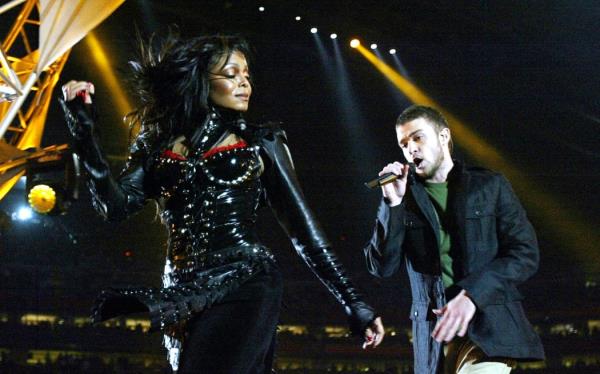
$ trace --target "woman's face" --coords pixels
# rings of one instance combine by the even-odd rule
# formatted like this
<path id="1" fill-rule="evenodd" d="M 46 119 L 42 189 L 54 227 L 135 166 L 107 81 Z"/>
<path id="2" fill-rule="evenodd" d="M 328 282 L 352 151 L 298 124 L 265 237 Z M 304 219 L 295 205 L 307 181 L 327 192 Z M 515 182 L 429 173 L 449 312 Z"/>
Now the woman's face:
<path id="1" fill-rule="evenodd" d="M 220 61 L 209 70 L 209 77 L 210 87 L 209 96 L 212 102 L 218 106 L 229 109 L 242 112 L 247 111 L 252 89 L 249 79 L 250 79 L 248 65 L 245 56 L 241 52 L 235 51 L 229 57 L 223 56 Z"/>

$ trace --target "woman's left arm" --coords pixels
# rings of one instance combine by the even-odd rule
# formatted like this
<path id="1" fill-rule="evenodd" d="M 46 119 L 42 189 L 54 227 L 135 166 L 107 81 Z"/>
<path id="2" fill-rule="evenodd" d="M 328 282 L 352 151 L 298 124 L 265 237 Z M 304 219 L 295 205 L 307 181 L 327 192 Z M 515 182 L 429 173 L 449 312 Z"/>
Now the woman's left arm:
<path id="1" fill-rule="evenodd" d="M 311 210 L 308 206 L 298 181 L 286 142 L 285 133 L 280 128 L 276 128 L 262 138 L 261 144 L 268 157 L 270 162 L 263 175 L 263 179 L 266 189 L 267 199 L 277 218 L 291 240 L 297 252 L 315 274 L 326 286 L 344 307 L 349 319 L 351 331 L 355 334 L 366 334 L 367 341 L 373 332 L 378 335 L 376 345 L 384 335 L 380 320 L 376 315 L 374 309 L 364 302 L 361 296 L 347 275 L 344 268 L 331 248 L 330 244 Z"/>

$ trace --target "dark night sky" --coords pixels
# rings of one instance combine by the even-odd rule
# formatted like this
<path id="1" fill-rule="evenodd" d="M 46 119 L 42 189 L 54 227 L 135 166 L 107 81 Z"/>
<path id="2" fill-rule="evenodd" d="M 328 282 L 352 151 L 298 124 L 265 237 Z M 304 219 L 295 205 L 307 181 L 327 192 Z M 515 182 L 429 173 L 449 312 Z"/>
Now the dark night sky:
<path id="1" fill-rule="evenodd" d="M 369 237 L 380 194 L 365 189 L 361 183 L 376 175 L 384 164 L 399 158 L 393 127 L 396 115 L 409 104 L 367 61 L 347 45 L 353 35 L 367 43 L 378 42 L 389 62 L 388 48 L 395 48 L 412 81 L 496 148 L 538 188 L 578 215 L 593 239 L 597 239 L 600 171 L 600 78 L 596 70 L 600 63 L 600 6 L 592 1 L 387 1 L 236 1 L 128 1 L 95 31 L 110 53 L 120 81 L 127 75 L 126 62 L 132 55 L 135 25 L 145 34 L 155 31 L 164 32 L 168 24 L 178 24 L 182 35 L 189 36 L 218 31 L 239 33 L 247 37 L 256 51 L 253 67 L 256 83 L 248 117 L 254 121 L 272 120 L 283 121 L 306 196 L 328 232 L 343 261 L 358 278 L 367 278 L 360 249 Z M 158 281 L 164 254 L 164 234 L 150 207 L 126 223 L 112 224 L 102 222 L 91 209 L 86 193 L 66 216 L 28 226 L 17 222 L 1 240 L 0 254 L 7 263 L 26 263 L 60 273 L 64 280 L 61 286 L 91 289 L 116 282 Z M 102 114 L 101 129 L 105 148 L 110 155 L 123 155 L 128 142 L 108 88 L 95 68 L 84 44 L 76 45 L 60 80 L 87 79 L 96 83 L 98 105 Z M 583 275 L 573 253 L 582 249 L 557 241 L 546 222 L 561 220 L 560 213 L 550 216 L 535 210 L 535 201 L 523 201 L 540 237 L 542 263 L 537 282 Z M 334 55 L 329 33 L 337 32 L 353 99 L 354 118 L 342 111 L 337 91 L 344 78 L 326 74 L 335 63 L 332 59 L 325 67 L 318 54 L 314 38 L 307 30 L 316 25 L 328 54 Z M 260 222 L 262 237 L 274 249 L 291 280 L 313 279 L 297 258 L 269 212 L 264 212 Z M 68 140 L 56 102 L 51 108 L 44 143 L 51 144 Z M 19 191 L 15 191 L 0 204 L 5 211 L 14 210 Z M 66 241 L 68 231 L 78 239 L 77 245 Z M 126 248 L 135 251 L 131 259 L 121 255 Z M 365 286 L 388 292 L 386 288 L 368 282 Z M 486 167 L 484 160 L 467 160 Z M 266 12 L 258 13 L 258 5 L 265 5 Z M 300 23 L 293 20 L 296 14 L 304 17 Z M 91 281 L 91 273 L 104 275 Z"/>

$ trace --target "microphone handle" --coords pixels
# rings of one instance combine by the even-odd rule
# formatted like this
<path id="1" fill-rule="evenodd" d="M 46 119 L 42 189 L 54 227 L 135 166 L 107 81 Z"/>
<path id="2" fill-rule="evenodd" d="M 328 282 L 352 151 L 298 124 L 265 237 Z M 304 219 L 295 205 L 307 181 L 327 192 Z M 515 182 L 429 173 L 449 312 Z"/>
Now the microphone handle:
<path id="1" fill-rule="evenodd" d="M 365 183 L 365 186 L 371 189 L 373 189 L 384 185 L 392 182 L 399 178 L 399 176 L 393 173 L 386 173 L 370 181 Z"/>
<path id="2" fill-rule="evenodd" d="M 377 188 L 394 181 L 401 177 L 401 176 L 390 172 L 382 175 L 372 180 L 365 183 L 364 182 L 365 186 L 371 189 Z M 411 185 L 414 181 L 415 166 L 413 163 L 409 163 L 408 180 L 408 184 Z"/>

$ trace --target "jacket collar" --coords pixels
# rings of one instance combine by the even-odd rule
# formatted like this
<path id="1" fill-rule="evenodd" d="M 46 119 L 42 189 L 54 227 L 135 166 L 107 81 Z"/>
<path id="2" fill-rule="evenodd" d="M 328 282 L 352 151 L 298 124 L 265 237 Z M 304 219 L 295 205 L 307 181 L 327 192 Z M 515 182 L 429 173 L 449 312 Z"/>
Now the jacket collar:
<path id="1" fill-rule="evenodd" d="M 448 177 L 448 210 L 452 216 L 450 230 L 452 237 L 452 253 L 453 259 L 458 266 L 454 266 L 454 271 L 455 279 L 461 279 L 468 266 L 466 262 L 467 258 L 465 251 L 466 206 L 470 180 L 469 175 L 466 171 L 465 164 L 460 160 L 454 160 L 454 166 Z"/>
<path id="2" fill-rule="evenodd" d="M 469 186 L 469 175 L 466 171 L 465 164 L 461 160 L 453 159 L 454 165 L 448 175 L 448 211 L 452 216 L 451 222 L 452 226 L 448 228 L 452 236 L 452 247 L 457 250 L 453 251 L 453 258 L 456 263 L 462 265 L 455 268 L 455 274 L 456 280 L 463 276 L 458 272 L 464 270 L 467 264 L 463 263 L 466 256 L 462 253 L 465 235 L 464 229 L 466 222 L 466 198 Z M 411 193 L 415 202 L 427 220 L 433 231 L 439 244 L 439 223 L 432 203 L 424 187 L 423 181 L 416 178 L 411 187 Z"/>

